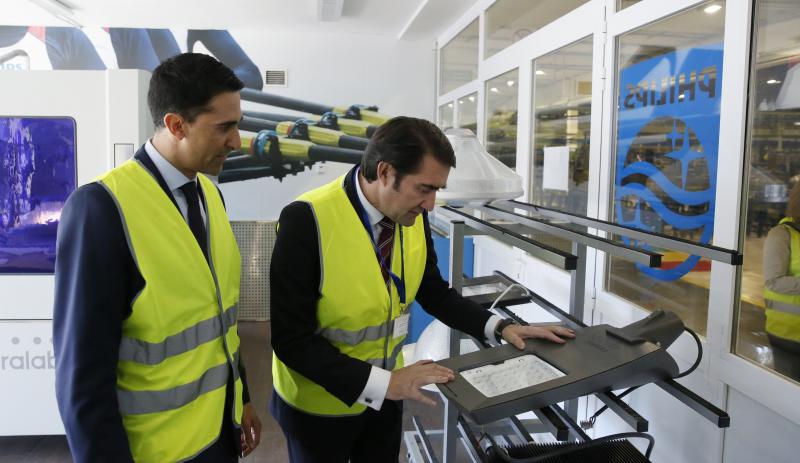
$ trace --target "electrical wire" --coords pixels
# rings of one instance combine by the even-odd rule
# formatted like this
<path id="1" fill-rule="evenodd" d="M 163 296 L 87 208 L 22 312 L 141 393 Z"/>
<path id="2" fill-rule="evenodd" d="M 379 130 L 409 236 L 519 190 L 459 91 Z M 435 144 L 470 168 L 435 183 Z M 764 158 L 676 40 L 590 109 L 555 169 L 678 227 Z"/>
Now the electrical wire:
<path id="1" fill-rule="evenodd" d="M 492 311 L 502 299 L 509 291 L 515 287 L 518 287 L 522 289 L 526 292 L 526 295 L 530 295 L 530 291 L 522 285 L 517 283 L 513 283 L 504 290 L 495 300 L 488 310 Z"/>
<path id="2" fill-rule="evenodd" d="M 587 430 L 591 429 L 595 425 L 597 417 L 607 410 L 609 405 L 605 405 L 595 412 L 593 416 L 586 420 L 580 421 L 580 426 L 583 430 Z M 641 386 L 636 386 L 629 388 L 618 395 L 617 397 L 621 399 L 622 398 L 639 388 Z"/>
<path id="3" fill-rule="evenodd" d="M 685 377 L 695 371 L 701 362 L 703 353 L 702 344 L 700 338 L 694 331 L 687 327 L 683 329 L 690 334 L 696 342 L 697 348 L 697 356 L 695 362 L 685 371 L 678 374 L 674 379 Z M 608 405 L 605 405 L 597 410 L 589 419 L 581 421 L 580 425 L 582 429 L 586 430 L 590 429 L 595 425 L 597 417 L 608 409 Z M 618 398 L 622 398 L 640 387 L 639 385 L 628 389 L 618 395 Z"/>
<path id="4" fill-rule="evenodd" d="M 698 351 L 698 354 L 696 359 L 692 366 L 684 372 L 678 374 L 674 379 L 682 378 L 692 373 L 699 365 L 701 361 L 703 353 L 702 344 L 700 339 L 698 335 L 694 331 L 687 327 L 683 327 L 694 339 L 696 343 Z"/>

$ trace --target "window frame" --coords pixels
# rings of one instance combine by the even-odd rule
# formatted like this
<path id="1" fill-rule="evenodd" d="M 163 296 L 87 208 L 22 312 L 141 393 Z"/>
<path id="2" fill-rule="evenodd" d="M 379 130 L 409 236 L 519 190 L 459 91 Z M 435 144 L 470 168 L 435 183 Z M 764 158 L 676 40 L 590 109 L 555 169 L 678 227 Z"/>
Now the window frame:
<path id="1" fill-rule="evenodd" d="M 624 34 L 681 13 L 709 0 L 645 0 L 616 12 L 616 0 L 592 0 L 488 58 L 484 59 L 484 14 L 495 0 L 480 0 L 442 34 L 436 43 L 446 43 L 477 17 L 480 31 L 478 78 L 446 94 L 436 96 L 437 106 L 477 92 L 478 138 L 485 141 L 486 82 L 515 68 L 519 68 L 517 147 L 517 172 L 523 176 L 524 201 L 531 201 L 531 192 L 534 103 L 534 64 L 536 59 L 593 35 L 592 103 L 591 110 L 588 216 L 608 220 L 612 212 L 613 166 L 612 158 L 616 133 L 616 85 L 617 38 Z M 749 137 L 748 116 L 751 70 L 750 64 L 755 0 L 726 0 L 723 75 L 721 97 L 719 153 L 731 153 L 717 167 L 717 177 L 732 180 L 717 183 L 715 199 L 715 230 L 712 245 L 741 250 L 743 245 L 742 223 L 746 216 L 746 192 L 749 170 L 746 158 Z M 734 353 L 734 330 L 738 329 L 739 286 L 741 268 L 714 262 L 711 266 L 707 334 L 703 344 L 704 358 L 693 378 L 687 378 L 691 388 L 695 381 L 709 400 L 724 409 L 727 402 L 728 388 L 732 387 L 800 426 L 800 401 L 793 400 L 800 390 L 797 384 Z M 590 249 L 587 256 L 587 269 L 595 275 L 586 279 L 586 322 L 623 325 L 640 319 L 648 313 L 634 304 L 604 290 L 606 255 Z M 682 365 L 693 362 L 696 351 L 693 341 L 683 335 L 670 350 Z M 521 268 L 516 272 L 525 284 L 525 257 L 512 250 L 508 256 Z M 476 249 L 476 268 L 478 268 L 480 251 Z"/>

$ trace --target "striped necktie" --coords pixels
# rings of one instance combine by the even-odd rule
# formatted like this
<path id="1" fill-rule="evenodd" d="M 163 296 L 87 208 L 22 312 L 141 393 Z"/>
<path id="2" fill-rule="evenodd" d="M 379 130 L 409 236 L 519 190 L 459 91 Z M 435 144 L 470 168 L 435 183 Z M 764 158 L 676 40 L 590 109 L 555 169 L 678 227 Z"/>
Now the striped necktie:
<path id="1" fill-rule="evenodd" d="M 385 264 L 380 267 L 387 287 L 390 283 L 390 278 L 387 269 L 391 267 L 391 257 L 393 245 L 395 223 L 385 216 L 379 221 L 380 230 L 377 242 L 381 261 Z"/>

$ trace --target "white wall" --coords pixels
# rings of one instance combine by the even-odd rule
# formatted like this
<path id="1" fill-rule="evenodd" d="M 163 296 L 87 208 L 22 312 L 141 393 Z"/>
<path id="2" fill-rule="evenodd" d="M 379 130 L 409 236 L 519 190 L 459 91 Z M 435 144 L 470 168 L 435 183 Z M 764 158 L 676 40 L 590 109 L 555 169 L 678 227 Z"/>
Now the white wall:
<path id="1" fill-rule="evenodd" d="M 434 119 L 434 41 L 400 41 L 389 37 L 357 35 L 308 34 L 237 29 L 230 31 L 260 69 L 288 69 L 288 87 L 267 87 L 269 93 L 335 106 L 348 106 L 352 104 L 377 105 L 382 113 L 390 115 L 404 115 Z M 231 220 L 266 220 L 277 219 L 281 209 L 299 195 L 334 178 L 347 170 L 349 165 L 327 162 L 320 173 L 320 166 L 297 175 L 284 178 L 282 182 L 269 178 L 230 183 L 221 185 Z M 243 109 L 280 113 L 291 113 L 290 111 L 247 102 L 243 102 Z"/>
<path id="2" fill-rule="evenodd" d="M 800 440 L 800 426 L 789 421 L 734 389 L 730 387 L 728 401 L 728 407 L 731 418 L 731 428 L 726 431 L 724 442 L 724 463 L 750 463 L 754 462 L 785 463 L 793 463 L 800 460 L 797 447 Z"/>
<path id="3" fill-rule="evenodd" d="M 385 36 L 283 30 L 278 31 L 250 28 L 235 28 L 228 31 L 263 75 L 265 69 L 288 71 L 288 87 L 267 87 L 269 93 L 337 107 L 346 107 L 352 104 L 377 105 L 384 114 L 403 115 L 434 119 L 435 40 L 398 40 L 392 35 Z M 286 178 L 281 183 L 271 177 L 222 185 L 231 220 L 276 220 L 282 208 L 300 194 L 335 178 L 350 166 L 332 163 L 327 166 Z M 29 52 L 31 69 L 52 69 L 43 42 L 27 33 L 22 42 L 0 49 L 0 53 L 20 48 Z M 108 68 L 117 67 L 116 58 L 108 34 L 100 28 L 89 27 L 82 29 Z M 302 115 L 292 111 L 243 101 L 243 109 Z M 187 30 L 173 29 L 173 34 L 181 50 L 186 51 Z M 202 43 L 194 43 L 193 52 L 208 52 Z"/>

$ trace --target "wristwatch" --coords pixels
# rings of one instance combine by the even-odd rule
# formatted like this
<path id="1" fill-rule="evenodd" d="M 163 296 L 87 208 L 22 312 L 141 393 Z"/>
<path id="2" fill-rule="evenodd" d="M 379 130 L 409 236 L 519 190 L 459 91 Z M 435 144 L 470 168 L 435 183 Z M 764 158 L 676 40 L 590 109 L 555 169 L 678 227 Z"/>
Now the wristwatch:
<path id="1" fill-rule="evenodd" d="M 494 330 L 494 333 L 496 341 L 499 345 L 502 341 L 502 332 L 507 326 L 511 325 L 516 324 L 516 321 L 510 318 L 507 318 L 500 321 L 496 326 Z"/>

